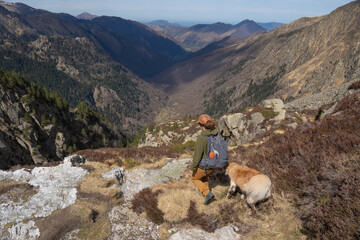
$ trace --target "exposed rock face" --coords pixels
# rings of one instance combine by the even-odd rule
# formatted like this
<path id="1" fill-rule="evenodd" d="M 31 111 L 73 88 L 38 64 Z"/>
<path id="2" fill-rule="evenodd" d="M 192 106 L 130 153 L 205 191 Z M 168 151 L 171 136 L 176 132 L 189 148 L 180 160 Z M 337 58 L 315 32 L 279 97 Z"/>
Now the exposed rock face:
<path id="1" fill-rule="evenodd" d="M 237 240 L 241 239 L 241 236 L 234 231 L 239 230 L 234 226 L 230 225 L 216 230 L 214 233 L 209 233 L 202 230 L 196 228 L 192 229 L 182 230 L 176 233 L 172 236 L 171 236 L 170 240 L 186 240 L 190 239 L 205 240 Z"/>
<path id="2" fill-rule="evenodd" d="M 145 133 L 138 146 L 138 147 L 149 146 L 155 147 L 164 146 L 170 146 L 176 144 L 184 144 L 188 142 L 194 141 L 194 143 L 201 132 L 200 128 L 195 124 L 195 120 L 188 121 L 178 120 L 174 122 L 160 124 L 154 127 L 147 129 Z"/>
<path id="3" fill-rule="evenodd" d="M 275 116 L 274 121 L 278 123 L 285 119 L 286 112 L 285 107 L 285 106 L 282 100 L 278 99 L 271 99 L 269 100 L 264 100 L 264 101 L 260 103 L 260 107 L 265 108 L 269 108 L 274 109 L 272 110 L 278 113 L 278 114 L 279 115 Z"/>
<path id="4" fill-rule="evenodd" d="M 159 239 L 159 234 L 158 232 L 159 226 L 154 223 L 148 221 L 147 219 L 140 217 L 126 206 L 115 206 L 109 215 L 109 218 L 112 225 L 112 234 L 110 238 L 114 240 L 123 239 L 133 240 L 144 239 Z"/>
<path id="5" fill-rule="evenodd" d="M 280 124 L 284 120 L 286 116 L 286 112 L 284 104 L 282 100 L 276 99 L 269 100 L 265 100 L 260 104 L 260 108 L 248 109 L 242 113 L 237 113 L 228 115 L 224 115 L 219 121 L 219 130 L 223 137 L 227 140 L 230 145 L 239 144 L 243 144 L 249 142 L 254 139 L 258 135 L 264 133 L 268 130 L 265 124 L 269 121 L 273 122 L 273 124 Z"/>
<path id="6" fill-rule="evenodd" d="M 148 187 L 151 187 L 155 185 L 164 183 L 169 181 L 172 179 L 178 179 L 187 167 L 187 163 L 189 163 L 192 159 L 180 159 L 178 160 L 174 160 L 165 165 L 164 167 L 159 170 L 136 169 L 131 171 L 125 171 L 125 182 L 120 188 L 123 193 L 125 200 L 131 200 L 135 194 Z"/>
<path id="7" fill-rule="evenodd" d="M 311 110 L 316 110 L 320 108 L 321 106 L 332 103 L 333 102 L 337 102 L 347 95 L 348 94 L 352 92 L 352 90 L 348 90 L 348 87 L 355 81 L 353 81 L 346 84 L 330 88 L 325 91 L 295 100 L 290 102 L 286 104 L 286 108 L 290 110 L 295 110 L 297 111 L 306 109 Z"/>
<path id="8" fill-rule="evenodd" d="M 62 209 L 75 203 L 77 190 L 75 188 L 88 172 L 82 168 L 72 167 L 71 161 L 68 159 L 65 163 L 58 166 L 45 168 L 43 167 L 35 168 L 32 170 L 22 169 L 12 172 L 0 171 L 0 181 L 8 179 L 16 181 L 29 183 L 30 185 L 39 187 L 38 192 L 27 201 L 13 202 L 9 200 L 8 202 L 0 204 L 0 213 L 1 217 L 0 222 L 4 237 L 6 233 L 10 239 L 37 239 L 39 236 L 39 231 L 32 220 L 28 222 L 26 221 L 35 217 L 44 217 L 48 216 L 54 211 L 58 209 Z M 4 228 L 7 223 L 15 223 L 8 229 L 8 233 Z"/>
<path id="9" fill-rule="evenodd" d="M 65 148 L 64 150 L 64 144 L 66 144 L 66 139 L 63 133 L 62 132 L 58 132 L 56 135 L 55 140 L 56 152 L 56 156 L 60 158 L 61 159 L 65 157 L 64 154 L 66 150 Z"/>
<path id="10" fill-rule="evenodd" d="M 25 80 L 18 74 L 10 73 L 0 69 L 0 115 L 0 169 L 7 169 L 16 164 L 41 164 L 45 162 L 53 160 L 57 161 L 61 160 L 68 154 L 77 150 L 89 147 L 117 146 L 120 143 L 125 142 L 125 138 L 118 128 L 105 121 L 102 120 L 93 113 L 90 114 L 83 109 L 77 113 L 70 111 L 65 101 L 55 94 L 47 91 L 37 85 L 30 83 Z M 81 119 L 78 118 L 81 112 Z"/>

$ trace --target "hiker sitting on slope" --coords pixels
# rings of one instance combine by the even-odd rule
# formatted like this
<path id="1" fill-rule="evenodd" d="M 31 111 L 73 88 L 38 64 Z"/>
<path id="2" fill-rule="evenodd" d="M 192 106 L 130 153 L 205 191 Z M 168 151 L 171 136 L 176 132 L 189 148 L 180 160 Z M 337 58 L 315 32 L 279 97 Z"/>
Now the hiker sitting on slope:
<path id="1" fill-rule="evenodd" d="M 216 123 L 210 116 L 205 114 L 200 116 L 197 122 L 200 126 L 202 130 L 201 136 L 197 138 L 195 150 L 194 152 L 192 164 L 190 165 L 190 169 L 192 172 L 191 180 L 192 180 L 199 190 L 201 194 L 205 199 L 204 204 L 206 205 L 215 200 L 214 196 L 211 192 L 209 188 L 209 184 L 208 180 L 209 176 L 215 169 L 203 167 L 199 166 L 201 160 L 206 157 L 206 156 L 209 151 L 209 145 L 206 136 L 214 135 L 214 136 L 218 134 L 218 130 L 216 128 Z"/>

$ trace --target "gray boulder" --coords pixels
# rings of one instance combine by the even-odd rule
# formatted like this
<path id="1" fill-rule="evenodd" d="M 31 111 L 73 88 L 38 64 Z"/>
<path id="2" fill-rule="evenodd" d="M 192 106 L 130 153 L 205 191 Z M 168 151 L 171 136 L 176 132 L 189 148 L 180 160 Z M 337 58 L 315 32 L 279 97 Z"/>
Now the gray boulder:
<path id="1" fill-rule="evenodd" d="M 268 120 L 273 122 L 274 124 L 278 124 L 284 120 L 286 116 L 286 112 L 284 104 L 282 100 L 278 99 L 269 99 L 271 100 L 266 100 L 261 103 L 260 106 L 264 110 L 272 110 L 278 114 L 272 119 L 266 119 L 262 112 L 254 112 L 253 109 L 246 110 L 245 112 L 225 115 L 220 118 L 218 126 L 219 130 L 221 134 L 225 139 L 229 145 L 244 144 L 251 141 L 259 134 L 265 133 L 266 129 L 263 123 Z"/>
<path id="2" fill-rule="evenodd" d="M 87 159 L 80 155 L 75 155 L 77 154 L 69 156 L 64 159 L 64 164 L 71 166 L 75 166 L 83 164 L 87 161 Z"/>
<path id="3" fill-rule="evenodd" d="M 182 230 L 178 232 L 171 236 L 170 240 L 189 240 L 193 239 L 202 240 L 238 240 L 242 237 L 234 231 L 238 230 L 235 226 L 231 225 L 216 230 L 214 233 L 209 233 L 197 228 L 189 229 Z"/>
<path id="4" fill-rule="evenodd" d="M 135 194 L 139 192 L 143 189 L 156 185 L 168 182 L 172 179 L 179 179 L 187 167 L 187 164 L 192 160 L 187 158 L 178 160 L 176 159 L 166 164 L 163 168 L 155 170 L 149 170 L 141 168 L 129 171 L 124 172 L 125 177 L 125 181 L 120 188 L 124 196 L 125 200 L 131 200 Z"/>

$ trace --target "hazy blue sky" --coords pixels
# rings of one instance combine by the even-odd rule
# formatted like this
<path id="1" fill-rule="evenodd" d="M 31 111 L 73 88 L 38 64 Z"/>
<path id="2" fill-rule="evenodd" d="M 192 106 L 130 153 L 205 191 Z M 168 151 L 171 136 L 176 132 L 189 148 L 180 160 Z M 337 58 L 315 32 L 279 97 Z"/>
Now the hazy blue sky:
<path id="1" fill-rule="evenodd" d="M 144 22 L 161 19 L 173 22 L 215 23 L 213 22 L 237 23 L 245 19 L 250 19 L 259 22 L 269 22 L 273 21 L 287 23 L 304 16 L 308 17 L 326 15 L 338 7 L 352 1 L 346 0 L 275 0 L 271 1 L 267 0 L 174 0 L 83 0 L 22 0 L 21 2 L 36 8 L 40 8 L 54 12 L 63 12 L 71 14 L 75 16 L 83 12 L 88 12 L 97 15 L 117 16 L 128 19 Z"/>

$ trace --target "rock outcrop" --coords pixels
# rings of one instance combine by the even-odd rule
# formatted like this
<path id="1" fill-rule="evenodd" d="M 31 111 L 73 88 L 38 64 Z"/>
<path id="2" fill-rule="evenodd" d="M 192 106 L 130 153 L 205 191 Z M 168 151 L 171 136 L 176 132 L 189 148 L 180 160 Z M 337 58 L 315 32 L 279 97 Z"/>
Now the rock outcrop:
<path id="1" fill-rule="evenodd" d="M 65 208 L 73 204 L 77 198 L 77 192 L 76 187 L 81 180 L 89 173 L 85 170 L 78 167 L 72 167 L 71 159 L 65 159 L 64 163 L 54 167 L 41 167 L 30 170 L 26 169 L 22 169 L 12 172 L 0 171 L 0 181 L 10 180 L 27 183 L 38 188 L 38 192 L 26 201 L 20 199 L 16 202 L 6 198 L 8 192 L 5 192 L 0 203 L 0 227 L 0 235 L 9 237 L 9 239 L 38 239 L 40 232 L 34 224 L 33 218 L 36 218 L 49 216 L 53 211 Z"/>
<path id="2" fill-rule="evenodd" d="M 282 100 L 278 99 L 273 99 L 269 100 L 264 100 L 258 107 L 245 109 L 242 113 L 238 113 L 225 115 L 219 119 L 219 130 L 222 135 L 227 141 L 229 145 L 243 144 L 247 143 L 251 141 L 257 136 L 262 134 L 266 132 L 272 128 L 272 126 L 280 125 L 286 118 L 286 112 L 284 104 Z"/>
<path id="3" fill-rule="evenodd" d="M 101 119 L 100 115 L 93 112 L 90 108 L 83 104 L 74 111 L 69 110 L 67 103 L 56 94 L 48 91 L 33 83 L 28 82 L 19 75 L 14 73 L 10 73 L 0 69 L 0 153 L 0 169 L 6 169 L 18 164 L 40 164 L 55 160 L 60 161 L 68 154 L 80 149 L 91 147 L 113 147 L 126 142 L 125 137 L 118 128 L 114 125 Z"/>
<path id="4" fill-rule="evenodd" d="M 120 188 L 123 194 L 125 200 L 131 200 L 135 194 L 139 192 L 143 189 L 159 184 L 165 183 L 173 179 L 178 179 L 185 170 L 187 168 L 187 164 L 192 160 L 185 157 L 185 159 L 174 160 L 168 163 L 162 168 L 158 170 L 137 169 L 130 171 L 125 171 L 125 182 Z"/>
<path id="5" fill-rule="evenodd" d="M 164 146 L 171 146 L 177 144 L 185 144 L 188 142 L 195 142 L 197 138 L 201 132 L 200 128 L 195 124 L 195 120 L 188 119 L 186 120 L 178 120 L 173 122 L 165 123 L 154 126 L 148 127 L 141 137 L 138 147 L 149 146 L 155 147 Z"/>
<path id="6" fill-rule="evenodd" d="M 199 229 L 193 228 L 195 229 L 190 229 L 182 230 L 176 233 L 172 236 L 171 236 L 170 240 L 186 240 L 190 239 L 205 240 L 237 240 L 241 239 L 241 236 L 234 231 L 238 230 L 237 227 L 233 226 L 230 225 L 216 230 L 215 231 L 214 233 L 209 233 Z"/>

